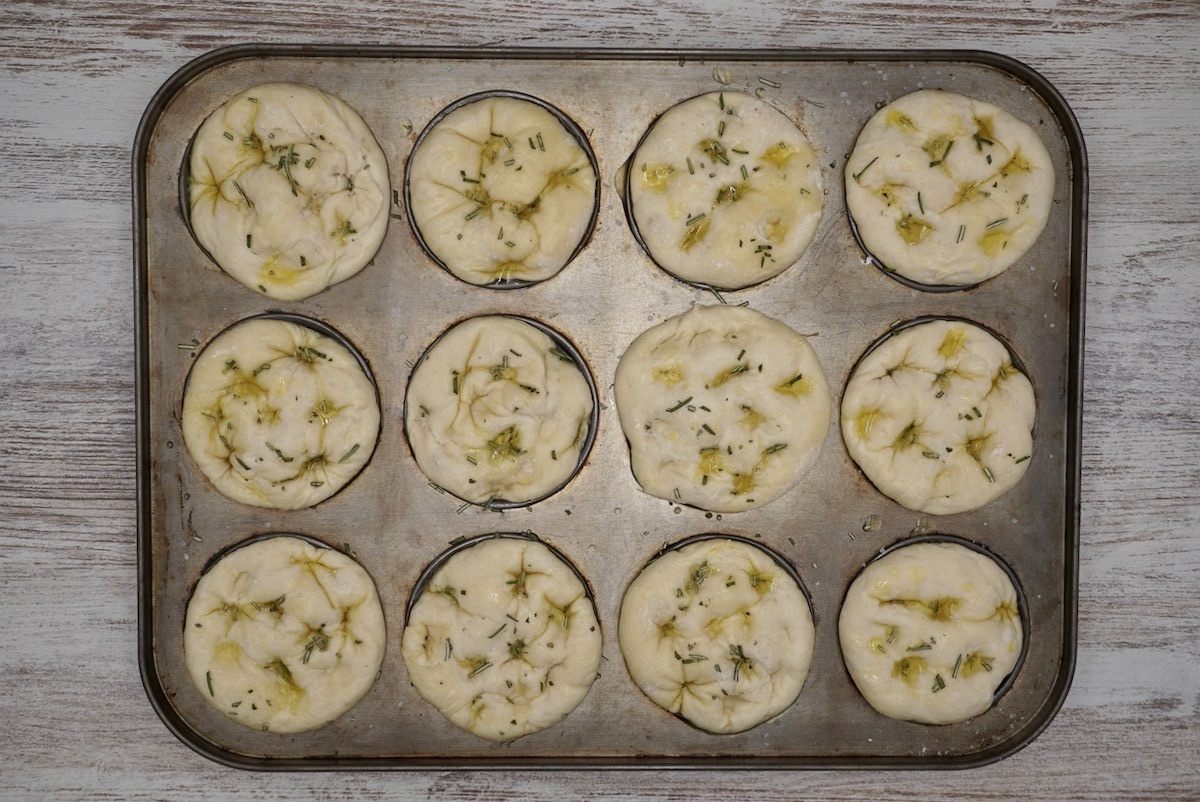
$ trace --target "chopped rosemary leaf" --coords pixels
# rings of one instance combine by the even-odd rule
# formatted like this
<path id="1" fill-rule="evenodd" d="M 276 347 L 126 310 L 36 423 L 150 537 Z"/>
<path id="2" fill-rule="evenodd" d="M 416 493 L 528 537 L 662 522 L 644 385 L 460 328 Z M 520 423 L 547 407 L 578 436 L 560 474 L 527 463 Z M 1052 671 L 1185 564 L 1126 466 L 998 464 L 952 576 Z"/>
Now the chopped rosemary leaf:
<path id="1" fill-rule="evenodd" d="M 860 178 L 860 176 L 866 172 L 877 160 L 879 156 L 876 156 L 860 171 L 852 176 L 856 181 Z"/>
<path id="2" fill-rule="evenodd" d="M 680 401 L 675 405 L 665 410 L 668 412 L 674 412 L 678 410 L 688 404 L 693 398 L 693 396 L 688 396 L 688 397 Z"/>
<path id="3" fill-rule="evenodd" d="M 929 163 L 929 167 L 933 167 L 941 164 L 944 162 L 952 148 L 955 140 L 951 139 L 947 144 L 945 150 L 940 158 Z"/>
<path id="4" fill-rule="evenodd" d="M 343 463 L 359 450 L 360 444 L 356 442 L 351 448 L 344 453 L 338 461 L 338 463 Z"/>

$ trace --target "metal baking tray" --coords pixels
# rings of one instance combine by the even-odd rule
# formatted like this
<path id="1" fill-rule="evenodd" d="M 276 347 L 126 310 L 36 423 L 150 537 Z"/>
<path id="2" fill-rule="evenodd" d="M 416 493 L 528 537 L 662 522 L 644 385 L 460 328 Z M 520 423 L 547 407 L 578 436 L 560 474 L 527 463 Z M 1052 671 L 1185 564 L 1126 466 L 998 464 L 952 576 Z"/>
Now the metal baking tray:
<path id="1" fill-rule="evenodd" d="M 1062 96 L 1034 70 L 1005 56 L 973 51 L 751 51 L 464 50 L 256 45 L 215 50 L 182 68 L 154 96 L 140 125 L 133 155 L 137 395 L 139 655 L 142 678 L 152 705 L 172 732 L 199 753 L 230 766 L 259 769 L 444 768 L 949 768 L 984 765 L 1020 750 L 1047 726 L 1068 694 L 1076 653 L 1081 397 L 1087 183 L 1086 155 L 1080 129 Z M 643 330 L 696 304 L 747 303 L 810 337 L 838 402 L 849 370 L 864 349 L 896 322 L 924 316 L 962 316 L 1002 335 L 1027 366 L 1039 402 L 1034 454 L 1026 478 L 1011 492 L 976 512 L 936 517 L 908 512 L 879 493 L 856 469 L 842 444 L 835 416 L 815 470 L 785 497 L 752 512 L 718 515 L 650 498 L 635 483 L 612 399 L 613 374 L 623 349 Z M 493 89 L 530 93 L 560 108 L 587 133 L 597 158 L 602 186 L 597 224 L 586 246 L 561 274 L 536 285 L 503 291 L 466 285 L 439 268 L 421 250 L 398 204 L 380 252 L 362 273 L 302 302 L 275 303 L 248 290 L 215 267 L 190 236 L 180 205 L 179 180 L 189 140 L 207 114 L 238 90 L 270 80 L 310 83 L 340 96 L 367 120 L 386 155 L 396 191 L 415 137 L 436 113 L 462 96 Z M 1034 126 L 1056 164 L 1055 200 L 1048 227 L 1034 248 L 1005 274 L 967 291 L 929 293 L 905 286 L 867 261 L 848 224 L 841 172 L 859 130 L 880 105 L 919 88 L 944 88 L 993 102 Z M 455 539 L 502 531 L 534 532 L 569 558 L 593 588 L 604 639 L 602 673 L 579 708 L 557 725 L 503 746 L 459 731 L 413 691 L 398 652 L 405 610 L 420 572 Z M 250 536 L 295 532 L 351 550 L 377 582 L 387 621 L 388 643 L 381 676 L 359 705 L 324 728 L 295 736 L 251 731 L 209 707 L 188 678 L 181 653 L 185 604 L 203 567 L 219 552 Z M 788 114 L 807 132 L 821 159 L 828 189 L 817 239 L 798 263 L 762 285 L 721 295 L 677 281 L 651 263 L 632 235 L 617 191 L 619 170 L 654 117 L 680 100 L 720 88 L 756 93 Z M 311 509 L 288 512 L 244 507 L 215 493 L 186 454 L 180 428 L 181 391 L 196 348 L 236 320 L 271 311 L 304 315 L 333 326 L 362 351 L 377 380 L 384 418 L 377 452 L 362 474 L 338 495 Z M 698 731 L 654 706 L 630 681 L 615 637 L 621 595 L 637 572 L 665 544 L 710 531 L 754 539 L 792 563 L 812 596 L 817 635 L 811 673 L 797 701 L 781 715 L 742 734 L 717 736 Z M 601 405 L 594 447 L 578 475 L 560 492 L 532 506 L 502 511 L 466 505 L 428 485 L 406 445 L 401 412 L 409 372 L 431 341 L 461 318 L 484 313 L 526 315 L 558 329 L 577 346 L 595 377 Z M 1030 641 L 1023 665 L 991 710 L 963 724 L 935 727 L 884 718 L 861 700 L 842 663 L 835 626 L 842 597 L 858 570 L 884 547 L 935 530 L 981 544 L 1012 568 L 1027 597 Z"/>

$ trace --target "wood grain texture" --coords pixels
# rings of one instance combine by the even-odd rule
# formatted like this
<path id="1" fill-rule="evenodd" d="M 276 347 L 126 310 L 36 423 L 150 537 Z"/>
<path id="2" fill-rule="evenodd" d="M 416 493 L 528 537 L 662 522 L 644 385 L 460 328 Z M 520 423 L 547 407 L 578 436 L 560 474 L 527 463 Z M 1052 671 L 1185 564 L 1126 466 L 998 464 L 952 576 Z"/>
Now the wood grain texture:
<path id="1" fill-rule="evenodd" d="M 971 0 L 950 10 L 921 3 L 823 0 L 693 1 L 392 2 L 385 0 L 178 3 L 123 0 L 64 3 L 12 0 L 0 6 L 0 330 L 0 427 L 8 434 L 0 456 L 0 597 L 5 647 L 0 650 L 0 797 L 16 799 L 724 799 L 1200 799 L 1200 418 L 1194 399 L 1200 396 L 1200 278 L 1195 265 L 1200 219 L 1193 187 L 1200 165 L 1193 143 L 1200 118 L 1200 5 L 1166 0 Z M 1035 743 L 998 765 L 965 772 L 416 773 L 254 774 L 224 769 L 197 756 L 171 736 L 148 706 L 137 674 L 130 154 L 137 123 L 154 92 L 177 68 L 212 48 L 234 43 L 282 41 L 432 45 L 577 45 L 593 47 L 935 47 L 995 50 L 1031 64 L 1059 88 L 1078 116 L 1088 144 L 1091 184 L 1088 273 L 1079 657 L 1073 688 L 1060 715 Z"/>

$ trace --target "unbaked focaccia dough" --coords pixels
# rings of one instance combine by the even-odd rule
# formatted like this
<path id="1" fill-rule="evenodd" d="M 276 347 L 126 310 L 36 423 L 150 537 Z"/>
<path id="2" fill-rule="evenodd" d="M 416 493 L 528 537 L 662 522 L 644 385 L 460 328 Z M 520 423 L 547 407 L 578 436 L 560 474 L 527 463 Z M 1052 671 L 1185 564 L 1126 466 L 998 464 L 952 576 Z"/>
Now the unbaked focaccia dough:
<path id="1" fill-rule="evenodd" d="M 931 514 L 952 514 L 982 507 L 1015 486 L 1025 474 L 1032 454 L 1036 404 L 1031 383 L 1014 365 L 1007 347 L 984 329 L 961 320 L 937 320 L 896 330 L 860 359 L 847 385 L 841 405 L 841 429 L 849 454 L 878 489 L 907 508 Z"/>
<path id="2" fill-rule="evenodd" d="M 931 724 L 957 723 L 979 715 L 991 707 L 996 691 L 1017 664 L 1022 650 L 1023 636 L 1016 591 L 1008 575 L 988 555 L 955 543 L 917 543 L 899 548 L 870 563 L 850 585 L 839 619 L 840 642 L 846 666 L 863 697 L 879 712 L 891 717 Z"/>
<path id="3" fill-rule="evenodd" d="M 349 556 L 296 537 L 279 536 L 238 547 L 221 558 L 200 578 L 188 604 L 184 632 L 184 657 L 190 676 L 205 700 L 240 724 L 265 731 L 295 733 L 325 725 L 354 706 L 372 686 L 381 668 L 386 636 L 383 611 L 370 575 Z"/>
<path id="4" fill-rule="evenodd" d="M 508 281 L 537 282 L 553 276 L 567 264 L 590 230 L 596 211 L 596 172 L 590 153 L 554 113 L 533 99 L 489 94 L 453 109 L 422 135 L 408 164 L 408 197 L 412 218 L 426 247 L 453 275 L 478 286 Z"/>
<path id="5" fill-rule="evenodd" d="M 222 269 L 246 286 L 278 300 L 301 300 L 357 273 L 376 255 L 388 224 L 389 176 L 385 156 L 361 116 L 337 97 L 310 86 L 287 83 L 269 83 L 250 88 L 227 101 L 204 121 L 192 142 L 190 161 L 190 225 L 197 240 Z"/>
<path id="6" fill-rule="evenodd" d="M 628 588 L 621 606 L 619 633 L 621 649 L 633 681 L 654 703 L 711 733 L 735 733 L 750 729 L 782 712 L 796 700 L 808 674 L 814 647 L 814 628 L 807 598 L 789 573 L 760 547 L 729 538 L 706 538 L 680 548 L 669 550 L 650 563 Z"/>
<path id="7" fill-rule="evenodd" d="M 352 353 L 336 341 L 308 327 L 280 319 L 258 318 L 235 324 L 212 340 L 198 355 L 188 377 L 183 399 L 182 428 L 187 448 L 202 472 L 223 495 L 248 505 L 286 509 L 309 507 L 331 496 L 357 475 L 372 455 L 378 438 L 380 419 L 375 385 Z"/>
<path id="8" fill-rule="evenodd" d="M 698 306 L 647 330 L 632 343 L 618 362 L 614 392 L 618 413 L 629 448 L 633 473 L 643 490 L 653 496 L 717 512 L 735 512 L 754 509 L 786 493 L 815 463 L 831 422 L 831 402 L 828 387 L 816 355 L 806 339 L 785 324 L 744 306 Z"/>
<path id="9" fill-rule="evenodd" d="M 591 598 L 575 571 L 541 542 L 524 537 L 490 537 L 451 555 L 433 574 L 412 607 L 403 635 L 402 653 L 411 681 L 419 693 L 455 725 L 482 738 L 506 742 L 541 730 L 560 722 L 583 701 L 597 675 L 601 657 L 602 636 Z"/>
<path id="10" fill-rule="evenodd" d="M 847 204 L 864 247 L 887 269 L 924 285 L 975 285 L 1008 269 L 1033 245 L 1047 222 L 1053 201 L 1054 171 L 1050 156 L 1035 130 L 1011 114 L 987 102 L 944 91 L 922 90 L 899 98 L 877 112 L 862 130 L 845 168 Z"/>
<path id="11" fill-rule="evenodd" d="M 450 329 L 430 347 L 412 374 L 406 400 L 406 430 L 417 464 L 432 482 L 462 499 L 479 504 L 498 501 L 521 503 L 540 500 L 564 484 L 578 469 L 591 426 L 594 407 L 590 384 L 573 358 L 540 329 L 518 318 L 495 315 L 471 318 Z"/>
<path id="12" fill-rule="evenodd" d="M 814 150 L 793 121 L 769 104 L 744 93 L 727 91 L 700 95 L 666 110 L 653 124 L 630 160 L 628 178 L 629 205 L 636 228 L 651 257 L 663 268 L 682 280 L 724 289 L 737 289 L 775 277 L 798 259 L 814 238 L 821 212 L 823 181 Z"/>

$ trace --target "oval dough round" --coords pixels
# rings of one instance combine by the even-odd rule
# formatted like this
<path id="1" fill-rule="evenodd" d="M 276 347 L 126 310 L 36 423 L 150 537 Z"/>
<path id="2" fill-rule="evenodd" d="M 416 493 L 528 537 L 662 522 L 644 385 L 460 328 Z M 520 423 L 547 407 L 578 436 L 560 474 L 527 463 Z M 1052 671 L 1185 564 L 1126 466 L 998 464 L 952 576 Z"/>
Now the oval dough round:
<path id="1" fill-rule="evenodd" d="M 944 91 L 922 90 L 899 98 L 877 112 L 862 130 L 845 168 L 847 206 L 865 248 L 888 270 L 924 285 L 972 285 L 997 275 L 1018 261 L 1043 232 L 1053 204 L 1054 170 L 1050 156 L 1034 129 L 991 103 Z"/>
<path id="2" fill-rule="evenodd" d="M 412 219 L 425 246 L 454 276 L 478 286 L 508 281 L 537 282 L 553 276 L 569 262 L 590 231 L 596 214 L 596 171 L 591 153 L 550 109 L 531 99 L 489 94 L 454 108 L 422 135 L 407 165 L 407 196 Z"/>
<path id="3" fill-rule="evenodd" d="M 635 228 L 656 264 L 684 281 L 726 289 L 739 289 L 774 277 L 797 261 L 814 238 L 821 213 L 823 182 L 815 152 L 805 136 L 792 120 L 769 104 L 744 93 L 727 91 L 706 94 L 685 101 L 664 112 L 652 125 L 628 163 L 628 204 Z"/>
<path id="4" fill-rule="evenodd" d="M 182 427 L 187 448 L 202 472 L 223 495 L 247 505 L 296 510 L 317 504 L 337 492 L 361 471 L 373 453 L 379 433 L 380 417 L 374 384 L 354 355 L 337 341 L 306 326 L 280 319 L 258 318 L 235 324 L 217 336 L 198 354 L 187 379 L 183 400 Z"/>
<path id="5" fill-rule="evenodd" d="M 411 681 L 419 693 L 455 725 L 482 738 L 506 742 L 541 730 L 560 722 L 583 701 L 597 675 L 601 657 L 602 636 L 591 598 L 575 571 L 543 543 L 524 537 L 489 537 L 452 554 L 434 573 L 411 608 L 403 636 L 402 653 Z"/>
<path id="6" fill-rule="evenodd" d="M 432 482 L 459 497 L 477 504 L 492 502 L 526 503 L 541 499 L 566 483 L 577 471 L 589 441 L 594 407 L 591 386 L 577 362 L 540 329 L 518 318 L 494 315 L 467 319 L 449 330 L 428 349 L 411 376 L 406 401 L 406 431 L 418 466 Z"/>
<path id="7" fill-rule="evenodd" d="M 808 600 L 791 575 L 763 549 L 741 541 L 716 536 L 665 552 L 646 567 L 627 589 L 621 607 L 619 631 L 621 650 L 634 683 L 656 704 L 710 733 L 734 733 L 747 730 L 781 713 L 795 701 L 807 677 L 813 653 L 815 633 Z"/>
<path id="8" fill-rule="evenodd" d="M 900 329 L 887 336 L 858 362 L 847 385 L 841 405 L 841 429 L 849 454 L 878 489 L 908 509 L 940 516 L 980 508 L 1014 487 L 1026 473 L 1032 454 L 1035 402 L 1032 384 L 1015 366 L 1007 347 L 984 329 L 961 320 L 937 320 Z"/>
<path id="9" fill-rule="evenodd" d="M 382 665 L 386 635 L 383 611 L 372 580 L 365 570 L 345 553 L 319 547 L 298 537 L 280 536 L 245 544 L 227 553 L 200 578 L 188 604 L 184 632 L 184 658 L 195 687 L 207 702 L 243 726 L 279 733 L 296 733 L 324 725 L 351 709 L 373 685 Z"/>
<path id="10" fill-rule="evenodd" d="M 224 271 L 246 286 L 274 299 L 291 301 L 304 299 L 358 273 L 377 253 L 387 229 L 390 187 L 386 158 L 364 120 L 339 98 L 311 86 L 289 83 L 268 83 L 240 92 L 212 113 L 199 128 L 191 145 L 189 188 L 189 223 L 198 242 Z"/>
<path id="11" fill-rule="evenodd" d="M 628 442 L 633 473 L 645 492 L 657 497 L 717 512 L 738 512 L 756 508 L 788 492 L 815 463 L 831 422 L 831 396 L 817 357 L 805 338 L 784 324 L 745 306 L 698 306 L 647 330 L 630 345 L 617 366 L 614 394 L 621 425 Z"/>
<path id="12" fill-rule="evenodd" d="M 890 717 L 932 724 L 958 723 L 979 715 L 991 707 L 997 690 L 1016 665 L 1022 652 L 1023 634 L 1016 590 L 1007 573 L 988 555 L 956 543 L 918 543 L 897 548 L 869 564 L 850 585 L 839 619 L 840 644 L 847 669 L 864 698 L 879 712 Z"/>

